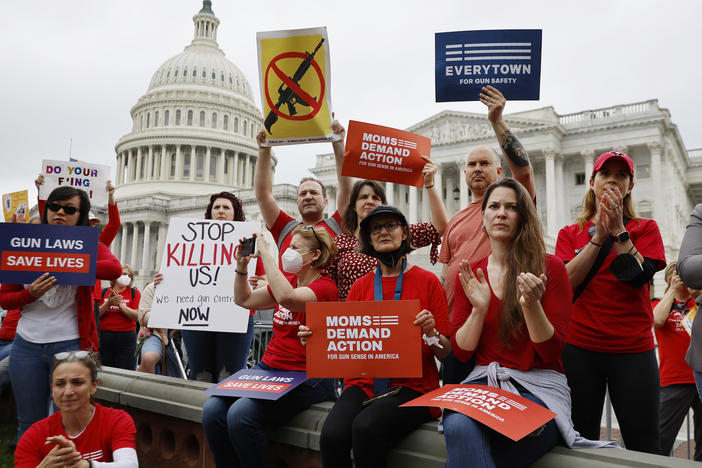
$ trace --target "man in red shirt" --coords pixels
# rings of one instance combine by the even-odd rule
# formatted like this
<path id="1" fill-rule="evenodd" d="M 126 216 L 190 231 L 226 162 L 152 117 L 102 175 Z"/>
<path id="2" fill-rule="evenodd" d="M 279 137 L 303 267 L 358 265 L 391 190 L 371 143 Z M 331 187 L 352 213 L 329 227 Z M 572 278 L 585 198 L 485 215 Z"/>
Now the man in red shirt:
<path id="1" fill-rule="evenodd" d="M 473 196 L 473 201 L 465 208 L 458 212 L 450 219 L 444 235 L 439 259 L 444 265 L 441 275 L 441 280 L 447 297 L 449 316 L 453 319 L 454 305 L 454 292 L 459 266 L 462 260 L 468 260 L 471 264 L 491 254 L 488 238 L 482 228 L 482 201 L 487 188 L 501 177 L 502 169 L 499 155 L 489 146 L 476 146 L 468 155 L 464 172 L 466 182 Z M 519 140 L 510 130 L 502 116 L 506 100 L 500 91 L 491 86 L 482 88 L 480 101 L 488 107 L 488 119 L 492 126 L 512 176 L 524 186 L 535 201 L 535 189 L 534 174 L 527 152 Z M 444 383 L 458 383 L 468 374 L 469 368 L 450 355 L 445 361 Z"/>
<path id="2" fill-rule="evenodd" d="M 272 234 L 277 244 L 279 251 L 279 258 L 289 246 L 292 236 L 292 231 L 299 223 L 291 216 L 280 208 L 272 193 L 273 174 L 271 164 L 271 147 L 266 145 L 265 138 L 265 131 L 261 130 L 257 136 L 257 140 L 259 147 L 259 155 L 255 168 L 254 187 L 257 200 L 266 226 Z M 324 210 L 328 202 L 326 189 L 320 181 L 312 177 L 304 177 L 298 187 L 297 205 L 302 225 L 317 225 L 326 229 L 333 238 L 341 232 L 341 216 L 338 209 L 330 218 L 324 219 Z M 342 210 L 342 214 L 348 203 L 351 189 L 351 178 L 341 177 L 341 169 L 343 162 L 345 129 L 335 120 L 332 127 L 334 133 L 341 138 L 332 142 L 335 159 L 338 183 L 337 206 Z M 282 271 L 282 263 L 278 263 Z"/>

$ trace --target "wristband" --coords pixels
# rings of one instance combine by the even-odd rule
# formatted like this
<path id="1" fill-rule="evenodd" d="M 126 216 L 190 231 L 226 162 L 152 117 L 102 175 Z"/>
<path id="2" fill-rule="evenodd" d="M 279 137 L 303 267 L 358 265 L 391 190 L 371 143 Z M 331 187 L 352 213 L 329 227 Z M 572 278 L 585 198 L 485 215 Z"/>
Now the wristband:
<path id="1" fill-rule="evenodd" d="M 588 242 L 598 247 L 599 248 L 603 247 L 602 246 L 602 244 L 598 244 L 593 241 L 592 240 L 591 238 Z"/>
<path id="2" fill-rule="evenodd" d="M 248 276 L 248 273 L 246 272 L 242 272 L 237 269 L 235 269 L 235 271 L 238 275 L 247 276 Z"/>
<path id="3" fill-rule="evenodd" d="M 435 336 L 429 337 L 425 332 L 422 337 L 422 338 L 425 343 L 429 346 L 436 346 L 442 349 L 443 349 L 443 347 L 440 343 L 440 334 L 437 330 L 437 334 Z"/>
<path id="4" fill-rule="evenodd" d="M 427 185 L 425 185 L 426 190 L 427 189 L 432 188 L 436 185 L 434 184 L 433 184 L 429 186 Z"/>

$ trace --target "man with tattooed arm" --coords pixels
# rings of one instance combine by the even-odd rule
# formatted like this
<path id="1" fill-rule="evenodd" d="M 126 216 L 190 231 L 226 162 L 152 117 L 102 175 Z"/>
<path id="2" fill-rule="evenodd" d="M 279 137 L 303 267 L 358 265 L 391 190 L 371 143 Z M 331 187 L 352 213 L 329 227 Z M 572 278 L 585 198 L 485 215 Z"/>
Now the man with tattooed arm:
<path id="1" fill-rule="evenodd" d="M 450 317 L 453 317 L 453 304 L 455 284 L 460 263 L 463 259 L 474 262 L 490 254 L 490 244 L 482 226 L 482 199 L 488 187 L 499 178 L 502 172 L 500 157 L 493 149 L 487 146 L 477 146 L 472 149 L 467 158 L 464 170 L 466 182 L 473 196 L 473 201 L 465 208 L 456 213 L 450 220 L 444 235 L 439 261 L 444 263 L 441 278 L 447 297 Z M 491 86 L 481 88 L 480 101 L 488 107 L 488 119 L 492 126 L 512 176 L 524 186 L 535 201 L 535 189 L 534 174 L 527 152 L 519 140 L 510 130 L 503 118 L 503 112 L 506 100 L 500 91 Z M 451 355 L 444 362 L 444 383 L 459 383 L 467 374 L 469 370 L 466 366 Z"/>

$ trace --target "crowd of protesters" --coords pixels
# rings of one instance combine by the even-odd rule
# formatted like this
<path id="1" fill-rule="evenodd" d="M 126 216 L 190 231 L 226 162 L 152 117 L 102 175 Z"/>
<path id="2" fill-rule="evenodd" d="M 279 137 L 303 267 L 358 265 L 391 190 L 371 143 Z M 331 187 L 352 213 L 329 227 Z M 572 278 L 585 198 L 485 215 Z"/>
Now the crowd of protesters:
<path id="1" fill-rule="evenodd" d="M 277 248 L 277 257 L 259 232 L 254 256 L 238 255 L 233 287 L 236 304 L 251 311 L 246 333 L 182 332 L 191 379 L 216 382 L 244 367 L 253 337 L 253 313 L 258 309 L 274 308 L 272 337 L 257 368 L 268 370 L 306 371 L 306 340 L 316 332 L 306 323 L 305 306 L 309 302 L 419 300 L 420 310 L 413 322 L 422 332 L 422 377 L 385 379 L 347 378 L 339 395 L 331 379 L 310 379 L 278 400 L 211 397 L 202 408 L 203 429 L 218 466 L 266 467 L 270 464 L 265 426 L 279 425 L 318 401 L 336 401 L 321 430 L 320 447 L 324 467 L 386 466 L 386 455 L 398 441 L 421 424 L 443 416 L 436 408 L 400 406 L 446 383 L 484 384 L 516 393 L 557 413 L 543 428 L 516 442 L 461 413 L 444 411 L 443 422 L 450 466 L 527 466 L 556 445 L 571 447 L 613 446 L 613 442 L 599 440 L 605 393 L 609 394 L 626 449 L 669 455 L 685 415 L 694 409 L 696 460 L 702 460 L 702 351 L 702 320 L 691 321 L 702 286 L 702 207 L 697 206 L 681 249 L 680 262 L 665 269 L 666 294 L 652 301 L 650 287 L 654 274 L 667 266 L 657 222 L 635 216 L 632 192 L 636 177 L 632 158 L 616 150 L 603 153 L 595 161 L 579 217 L 559 231 L 554 255 L 547 254 L 537 213 L 535 177 L 528 153 L 501 117 L 507 101 L 497 89 L 487 86 L 480 97 L 512 177 L 502 178 L 502 157 L 489 146 L 474 147 L 467 157 L 463 175 L 474 200 L 449 219 L 434 182 L 437 166 L 427 157 L 422 173 L 432 221 L 411 225 L 400 210 L 388 205 L 383 186 L 372 180 L 355 181 L 341 174 L 346 130 L 335 120 L 333 148 L 337 172 L 337 211 L 326 219 L 327 190 L 319 180 L 306 176 L 298 186 L 297 203 L 299 218 L 282 210 L 272 194 L 271 150 L 261 130 L 253 185 L 261 214 Z M 9 311 L 0 330 L 0 382 L 7 378 L 7 361 L 17 404 L 21 457 L 51 466 L 79 466 L 83 451 L 68 429 L 88 430 L 91 418 L 114 419 L 116 426 L 103 446 L 104 460 L 134 464 L 132 422 L 89 401 L 96 388 L 96 350 L 104 365 L 124 368 L 138 371 L 165 373 L 167 349 L 174 339 L 172 331 L 146 328 L 160 274 L 141 291 L 134 287 L 135 272 L 108 251 L 120 223 L 112 185 L 107 183 L 109 222 L 100 236 L 96 287 L 57 286 L 55 278 L 46 273 L 30 284 L 2 284 L 0 306 Z M 41 223 L 91 226 L 90 203 L 82 189 L 57 188 L 39 205 Z M 204 218 L 237 221 L 246 220 L 241 200 L 229 192 L 212 194 Z M 441 278 L 409 262 L 410 251 L 427 246 L 431 263 L 443 263 Z M 59 384 L 82 398 L 77 406 L 67 405 Z M 49 394 L 61 412 L 49 417 Z M 255 274 L 247 270 L 251 257 L 257 257 Z M 141 326 L 142 343 L 137 351 L 137 326 Z M 48 429 L 63 424 L 65 435 Z M 48 446 L 37 448 L 47 436 Z"/>

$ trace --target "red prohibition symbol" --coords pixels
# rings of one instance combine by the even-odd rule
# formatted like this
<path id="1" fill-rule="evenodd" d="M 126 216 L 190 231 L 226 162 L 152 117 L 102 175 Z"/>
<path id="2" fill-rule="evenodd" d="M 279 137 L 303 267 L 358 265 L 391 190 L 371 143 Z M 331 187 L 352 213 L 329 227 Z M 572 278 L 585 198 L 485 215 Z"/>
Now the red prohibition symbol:
<path id="1" fill-rule="evenodd" d="M 289 120 L 295 120 L 299 121 L 312 119 L 320 110 L 324 99 L 325 89 L 325 80 L 321 69 L 316 60 L 312 59 L 310 63 L 314 69 L 319 79 L 321 87 L 320 96 L 316 101 L 311 95 L 305 91 L 281 70 L 276 63 L 282 59 L 291 58 L 295 58 L 306 59 L 306 54 L 302 52 L 286 52 L 278 55 L 271 60 L 266 69 L 264 83 L 266 101 L 271 111 L 283 118 Z M 272 69 L 285 86 L 289 87 L 293 92 L 313 108 L 309 113 L 302 115 L 291 115 L 284 113 L 276 107 L 270 96 L 269 89 L 269 73 Z"/>

